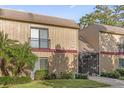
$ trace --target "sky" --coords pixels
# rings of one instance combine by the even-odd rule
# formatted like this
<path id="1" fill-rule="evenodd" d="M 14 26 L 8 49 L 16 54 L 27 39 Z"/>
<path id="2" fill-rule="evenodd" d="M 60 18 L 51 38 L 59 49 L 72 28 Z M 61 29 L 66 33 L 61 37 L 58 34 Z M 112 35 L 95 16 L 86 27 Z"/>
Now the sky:
<path id="1" fill-rule="evenodd" d="M 39 14 L 52 16 L 59 17 L 67 19 L 69 19 L 73 20 L 78 23 L 81 17 L 82 16 L 88 13 L 90 13 L 95 10 L 94 9 L 95 6 L 91 5 L 76 5 L 78 6 L 74 5 L 0 5 L 0 8 L 11 9 L 13 9 L 23 11 L 35 13 Z"/>

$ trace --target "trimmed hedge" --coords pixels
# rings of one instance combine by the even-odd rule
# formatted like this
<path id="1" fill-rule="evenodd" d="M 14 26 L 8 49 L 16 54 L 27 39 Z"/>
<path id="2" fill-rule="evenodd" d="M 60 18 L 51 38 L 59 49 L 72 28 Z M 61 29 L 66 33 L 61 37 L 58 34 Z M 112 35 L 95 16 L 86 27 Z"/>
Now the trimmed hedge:
<path id="1" fill-rule="evenodd" d="M 60 77 L 60 79 L 73 79 L 73 74 L 69 72 L 68 73 L 66 72 L 61 72 Z"/>
<path id="2" fill-rule="evenodd" d="M 121 69 L 116 69 L 117 72 L 122 76 L 124 76 L 124 68 L 119 68 Z"/>
<path id="3" fill-rule="evenodd" d="M 120 75 L 117 71 L 112 71 L 114 72 L 101 72 L 100 76 L 105 77 L 113 78 L 117 79 L 121 76 Z"/>
<path id="4" fill-rule="evenodd" d="M 35 76 L 34 79 L 37 80 L 42 80 L 49 79 L 50 78 L 48 74 L 48 70 L 38 70 L 35 72 Z"/>
<path id="5" fill-rule="evenodd" d="M 88 75 L 86 74 L 76 74 L 75 77 L 75 79 L 88 79 Z"/>
<path id="6" fill-rule="evenodd" d="M 8 85 L 9 84 L 22 84 L 27 83 L 31 81 L 31 78 L 29 77 L 14 77 L 6 76 L 4 77 L 0 77 L 0 84 Z"/>

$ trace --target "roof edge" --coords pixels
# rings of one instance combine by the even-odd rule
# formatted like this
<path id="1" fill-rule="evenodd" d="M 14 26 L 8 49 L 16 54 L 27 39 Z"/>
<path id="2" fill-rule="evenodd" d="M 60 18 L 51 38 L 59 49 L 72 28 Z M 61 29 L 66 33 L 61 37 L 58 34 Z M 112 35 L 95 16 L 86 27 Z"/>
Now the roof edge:
<path id="1" fill-rule="evenodd" d="M 80 28 L 78 24 L 74 21 L 69 19 L 67 19 L 56 17 L 44 15 L 32 13 L 31 12 L 21 11 L 8 9 L 4 9 L 0 8 L 0 18 L 3 19 L 16 21 L 27 22 L 35 23 L 40 24 L 55 26 L 57 26 L 69 28 L 78 29 Z M 19 16 L 20 14 L 22 18 L 19 18 Z"/>

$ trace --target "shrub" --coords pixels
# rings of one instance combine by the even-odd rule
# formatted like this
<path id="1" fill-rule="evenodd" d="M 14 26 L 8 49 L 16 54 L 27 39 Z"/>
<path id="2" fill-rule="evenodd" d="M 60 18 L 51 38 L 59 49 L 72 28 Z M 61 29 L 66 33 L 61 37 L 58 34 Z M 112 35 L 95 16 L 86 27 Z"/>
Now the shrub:
<path id="1" fill-rule="evenodd" d="M 118 79 L 120 76 L 120 74 L 116 71 L 112 71 L 114 72 L 101 72 L 100 76 L 112 78 Z"/>
<path id="2" fill-rule="evenodd" d="M 14 84 L 14 79 L 12 77 L 6 76 L 4 77 L 0 77 L 0 84 L 8 85 L 9 84 Z"/>
<path id="3" fill-rule="evenodd" d="M 124 68 L 119 68 L 121 69 L 116 69 L 117 72 L 122 76 L 124 76 Z"/>
<path id="4" fill-rule="evenodd" d="M 0 77 L 0 84 L 8 85 L 9 84 L 22 84 L 27 83 L 31 81 L 31 78 L 29 77 L 14 77 L 6 76 L 4 77 Z"/>
<path id="5" fill-rule="evenodd" d="M 60 77 L 62 79 L 73 79 L 73 74 L 69 72 L 68 73 L 66 72 L 61 72 Z"/>
<path id="6" fill-rule="evenodd" d="M 49 79 L 48 70 L 37 70 L 35 73 L 35 80 L 42 80 Z"/>
<path id="7" fill-rule="evenodd" d="M 108 77 L 117 79 L 121 76 L 120 75 L 117 71 L 115 71 L 110 73 L 109 72 Z"/>
<path id="8" fill-rule="evenodd" d="M 105 77 L 109 76 L 108 75 L 108 73 L 106 72 L 102 72 L 101 71 L 100 76 Z"/>
<path id="9" fill-rule="evenodd" d="M 50 75 L 50 79 L 57 79 L 57 77 L 55 73 L 51 73 Z"/>
<path id="10" fill-rule="evenodd" d="M 88 75 L 86 74 L 75 74 L 75 79 L 88 79 Z"/>
<path id="11" fill-rule="evenodd" d="M 14 78 L 14 83 L 17 84 L 22 84 L 26 83 L 31 82 L 31 78 L 29 77 L 14 77 L 13 80 Z"/>

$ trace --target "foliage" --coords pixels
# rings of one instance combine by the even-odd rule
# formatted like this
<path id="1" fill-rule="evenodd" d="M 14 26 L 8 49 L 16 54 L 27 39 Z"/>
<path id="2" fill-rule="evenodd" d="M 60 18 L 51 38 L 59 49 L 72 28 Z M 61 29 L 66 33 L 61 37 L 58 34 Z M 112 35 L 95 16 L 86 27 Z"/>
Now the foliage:
<path id="1" fill-rule="evenodd" d="M 121 26 L 124 27 L 124 11 L 123 13 L 124 9 L 124 5 L 118 5 L 120 6 L 117 5 L 115 6 L 114 7 L 114 14 L 116 18 L 115 19 L 116 23 L 117 21 L 117 26 Z"/>
<path id="2" fill-rule="evenodd" d="M 8 34 L 7 34 L 2 31 L 0 31 L 0 69 L 2 73 L 2 75 L 7 76 L 9 75 L 9 72 L 8 72 L 10 69 L 10 65 L 11 67 L 10 62 L 10 61 L 12 58 L 10 55 L 10 51 L 13 46 L 13 44 L 16 42 L 13 40 L 8 39 Z"/>
<path id="3" fill-rule="evenodd" d="M 57 79 L 57 77 L 55 73 L 51 73 L 50 75 L 50 79 Z"/>
<path id="4" fill-rule="evenodd" d="M 88 75 L 86 74 L 76 74 L 75 77 L 75 79 L 88 79 Z"/>
<path id="5" fill-rule="evenodd" d="M 25 44 L 19 44 L 16 46 L 15 46 L 12 55 L 13 53 L 14 58 L 16 58 L 16 63 L 15 61 L 14 65 L 16 68 L 14 70 L 15 76 L 20 76 L 21 74 L 21 76 L 25 74 L 28 75 L 29 74 L 29 70 L 33 68 L 34 64 L 37 59 L 37 58 L 31 51 L 31 49 L 28 43 L 23 43 Z"/>
<path id="6" fill-rule="evenodd" d="M 22 76 L 26 75 L 25 76 L 29 75 L 29 71 L 32 67 L 33 69 L 34 64 L 37 59 L 37 58 L 31 51 L 31 49 L 28 43 L 25 42 L 24 44 L 20 44 L 18 41 L 14 40 L 8 39 L 8 34 L 7 34 L 2 31 L 0 31 L 0 69 L 2 73 L 2 76 Z"/>
<path id="7" fill-rule="evenodd" d="M 14 77 L 6 76 L 4 77 L 0 77 L 0 84 L 6 85 L 11 84 L 22 84 L 27 83 L 31 81 L 31 78 L 29 77 Z"/>
<path id="8" fill-rule="evenodd" d="M 40 81 L 42 80 L 38 81 L 32 81 L 28 83 L 24 84 L 14 84 L 8 85 L 8 87 L 13 88 L 89 88 L 93 87 L 91 88 L 101 87 L 105 87 L 110 86 L 110 85 L 102 83 L 97 82 L 95 81 L 89 80 L 75 79 L 77 80 L 73 79 L 74 80 L 70 79 L 70 80 L 65 79 L 67 80 L 63 79 L 62 80 L 60 79 L 61 80 L 55 79 L 57 80 L 46 80 Z M 0 87 L 3 87 L 3 85 L 0 85 Z"/>
<path id="9" fill-rule="evenodd" d="M 119 68 L 121 69 L 116 69 L 117 72 L 122 76 L 124 76 L 124 68 Z"/>
<path id="10" fill-rule="evenodd" d="M 112 71 L 114 72 L 101 72 L 100 76 L 101 75 L 103 77 L 107 77 L 112 78 L 119 79 L 120 75 L 117 71 Z"/>
<path id="11" fill-rule="evenodd" d="M 56 79 L 58 80 L 47 80 L 43 81 L 43 83 L 44 85 L 51 86 L 55 88 L 90 88 L 97 87 L 101 87 L 110 86 L 106 84 L 105 84 L 90 80 L 85 79 L 85 80 L 80 79 L 82 80 L 78 79 L 67 79 L 69 80 L 65 79 L 58 79 L 60 80 Z"/>
<path id="12" fill-rule="evenodd" d="M 31 82 L 31 78 L 29 77 L 13 77 L 15 85 L 16 84 L 22 84 L 26 83 Z"/>
<path id="13" fill-rule="evenodd" d="M 109 6 L 103 5 L 105 6 L 101 5 L 97 5 L 95 8 L 95 11 L 91 13 L 87 14 L 86 15 L 81 17 L 80 22 L 80 24 L 84 25 L 84 28 L 86 26 L 94 23 L 99 24 L 103 24 L 115 26 L 119 26 L 123 27 L 124 25 L 124 12 L 123 14 L 124 9 L 124 5 L 116 6 Z"/>
<path id="14" fill-rule="evenodd" d="M 122 76 L 118 79 L 123 80 L 124 80 L 124 77 Z"/>
<path id="15" fill-rule="evenodd" d="M 48 70 L 37 70 L 35 73 L 35 80 L 42 80 L 49 79 Z"/>
<path id="16" fill-rule="evenodd" d="M 60 77 L 62 79 L 73 79 L 73 74 L 70 72 L 61 72 Z"/>
<path id="17" fill-rule="evenodd" d="M 8 85 L 9 84 L 14 84 L 13 80 L 14 81 L 15 80 L 11 77 L 8 76 L 4 77 L 0 77 L 0 84 Z"/>

